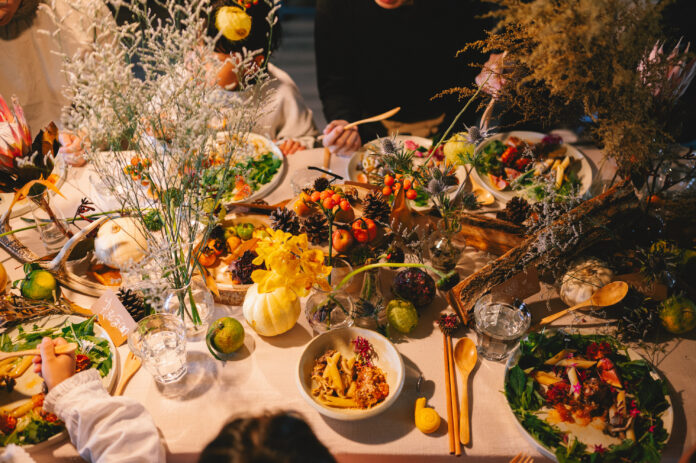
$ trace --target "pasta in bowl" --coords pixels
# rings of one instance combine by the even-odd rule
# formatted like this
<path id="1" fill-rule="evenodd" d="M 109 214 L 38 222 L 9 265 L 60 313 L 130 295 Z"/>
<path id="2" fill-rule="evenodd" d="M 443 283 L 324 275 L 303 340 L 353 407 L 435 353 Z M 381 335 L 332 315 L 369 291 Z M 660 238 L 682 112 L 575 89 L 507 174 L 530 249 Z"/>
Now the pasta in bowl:
<path id="1" fill-rule="evenodd" d="M 352 327 L 327 332 L 313 339 L 306 347 L 298 362 L 297 383 L 301 394 L 310 405 L 322 414 L 331 418 L 348 421 L 364 419 L 381 413 L 395 402 L 403 387 L 405 377 L 403 360 L 394 346 L 387 338 L 371 330 Z"/>

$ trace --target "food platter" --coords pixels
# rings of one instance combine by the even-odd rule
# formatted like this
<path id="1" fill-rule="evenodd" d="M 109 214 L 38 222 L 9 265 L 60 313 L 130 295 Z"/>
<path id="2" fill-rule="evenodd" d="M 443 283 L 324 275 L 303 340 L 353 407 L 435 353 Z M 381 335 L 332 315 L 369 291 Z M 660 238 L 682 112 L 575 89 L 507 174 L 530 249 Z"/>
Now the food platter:
<path id="1" fill-rule="evenodd" d="M 592 168 L 587 158 L 580 150 L 566 143 L 562 143 L 561 146 L 565 154 L 574 160 L 570 168 L 579 181 L 578 192 L 580 196 L 584 195 L 589 189 L 592 183 L 593 175 Z M 536 202 L 533 198 L 523 190 L 513 190 L 508 186 L 502 190 L 495 187 L 487 174 L 479 171 L 478 167 L 472 170 L 473 178 L 499 200 L 504 203 L 516 196 L 523 196 L 531 202 Z M 524 141 L 528 141 L 532 143 L 540 143 L 547 135 L 539 132 L 521 131 L 511 131 L 497 134 L 489 138 L 476 149 L 477 158 L 492 143 L 499 141 L 504 143 L 512 137 L 516 137 Z"/>
<path id="2" fill-rule="evenodd" d="M 645 390 L 654 385 L 660 392 L 660 377 L 634 349 L 623 347 L 614 337 L 594 335 L 571 335 L 554 330 L 541 333 L 532 333 L 523 339 L 511 354 L 505 368 L 505 399 L 514 421 L 522 433 L 544 456 L 557 461 L 555 452 L 561 445 L 570 446 L 577 442 L 584 446 L 588 454 L 595 452 L 605 453 L 623 447 L 632 448 L 636 444 L 627 444 L 627 439 L 638 435 L 648 420 L 661 420 L 662 429 L 655 427 L 648 428 L 648 432 L 654 432 L 657 440 L 662 435 L 662 446 L 666 445 L 673 428 L 674 414 L 669 394 L 658 392 L 664 410 L 647 417 L 643 408 L 650 406 L 639 402 L 647 397 Z M 515 387 L 510 385 L 517 380 L 511 376 L 520 375 L 519 371 L 523 371 L 527 390 L 531 384 L 547 389 L 539 397 L 543 405 L 535 411 L 520 412 L 520 408 L 515 406 Z M 568 393 L 552 394 L 551 389 L 560 383 L 555 383 L 550 386 L 538 386 L 550 378 L 541 372 L 549 369 L 548 364 L 558 358 L 572 367 L 567 369 L 568 378 L 576 375 L 569 372 L 571 368 L 579 372 L 575 381 L 581 386 L 574 386 L 572 377 Z M 591 344 L 602 346 L 603 341 L 611 346 L 608 355 L 599 357 L 596 368 L 597 374 L 601 379 L 596 380 L 585 366 L 582 351 L 577 357 L 567 357 L 579 354 L 571 349 L 586 344 L 589 353 Z M 527 352 L 525 362 L 532 356 L 544 356 L 544 349 L 549 347 L 552 342 L 542 346 L 543 341 L 563 339 L 567 349 L 548 359 L 538 367 L 519 364 L 523 356 L 523 346 Z M 630 368 L 640 368 L 650 372 L 638 380 L 641 390 L 637 391 Z M 542 434 L 547 439 L 554 433 L 564 438 L 556 446 L 542 442 Z M 604 397 L 607 403 L 599 405 L 589 400 L 589 391 L 596 391 L 592 397 Z M 557 373 L 555 365 L 549 375 L 563 375 L 563 365 Z M 602 362 L 611 358 L 612 369 L 606 368 Z M 618 427 L 622 417 L 624 430 Z M 549 406 L 553 399 L 555 406 Z M 660 451 L 651 447 L 650 451 Z M 546 352 L 547 357 L 553 352 Z M 584 409 L 579 406 L 584 403 Z"/>
<path id="3" fill-rule="evenodd" d="M 52 328 L 69 326 L 73 324 L 82 324 L 90 319 L 75 315 L 50 315 L 17 326 L 5 333 L 2 338 L 4 349 L 8 350 L 5 345 L 8 339 L 15 339 L 23 330 L 25 337 L 24 343 L 35 338 L 35 342 L 40 342 L 44 331 Z M 0 392 L 0 410 L 12 410 L 24 403 L 33 396 L 42 392 L 43 386 L 43 379 L 34 372 L 31 366 L 16 378 L 16 383 L 11 393 L 4 390 Z M 109 357 L 98 365 L 107 373 L 102 378 L 102 383 L 109 392 L 115 384 L 118 367 L 118 351 L 107 333 L 102 327 L 95 323 L 93 327 L 93 336 L 86 334 L 77 333 L 78 345 L 82 342 L 84 347 L 78 347 L 78 355 L 93 345 L 94 338 L 100 338 L 108 342 Z M 41 441 L 24 445 L 36 447 L 65 438 L 68 434 L 64 429 Z M 94 358 L 104 358 L 103 356 L 99 357 L 99 351 L 103 346 L 94 343 Z M 24 419 L 28 420 L 33 411 L 26 415 Z M 60 333 L 52 333 L 50 337 L 57 337 Z M 36 330 L 36 336 L 31 335 Z"/>
<path id="4" fill-rule="evenodd" d="M 353 421 L 360 420 L 374 416 L 383 412 L 395 402 L 402 391 L 405 379 L 405 369 L 403 359 L 393 344 L 386 338 L 377 332 L 362 328 L 351 327 L 328 331 L 316 337 L 308 343 L 301 355 L 296 370 L 296 383 L 300 393 L 310 406 L 323 415 L 340 421 Z M 315 360 L 329 349 L 335 350 L 347 357 L 355 355 L 353 341 L 359 337 L 366 339 L 372 346 L 375 352 L 375 364 L 383 370 L 389 389 L 389 393 L 383 401 L 368 409 L 342 408 L 329 407 L 316 400 L 312 393 L 311 376 Z"/>
<path id="5" fill-rule="evenodd" d="M 365 183 L 370 183 L 364 172 L 363 165 L 363 161 L 369 153 L 380 151 L 382 140 L 389 139 L 399 144 L 413 143 L 410 146 L 414 148 L 421 147 L 426 150 L 432 146 L 432 140 L 426 138 L 415 136 L 397 135 L 393 137 L 385 137 L 379 138 L 365 144 L 357 151 L 353 154 L 348 163 L 347 170 L 347 177 L 350 181 Z M 429 210 L 433 207 L 428 199 L 425 204 L 417 204 L 417 200 L 408 200 L 411 209 L 420 212 Z M 466 181 L 466 168 L 459 165 L 454 173 L 459 183 Z M 415 156 L 412 163 L 417 166 L 423 164 L 427 157 L 427 152 L 420 152 L 422 157 Z M 456 191 L 456 187 L 452 187 L 452 195 Z"/>

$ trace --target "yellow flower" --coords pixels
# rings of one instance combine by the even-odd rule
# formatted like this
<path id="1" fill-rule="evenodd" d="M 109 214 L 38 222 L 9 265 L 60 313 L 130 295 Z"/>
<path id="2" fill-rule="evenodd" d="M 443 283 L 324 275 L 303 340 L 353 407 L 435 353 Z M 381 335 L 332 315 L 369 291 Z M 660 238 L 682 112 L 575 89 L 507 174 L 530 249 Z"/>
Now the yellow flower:
<path id="1" fill-rule="evenodd" d="M 226 6 L 219 8 L 215 16 L 215 26 L 221 32 L 224 37 L 231 41 L 237 41 L 245 39 L 249 35 L 252 25 L 252 19 L 244 10 L 238 7 Z"/>
<path id="2" fill-rule="evenodd" d="M 258 284 L 258 293 L 265 293 L 270 292 L 280 287 L 290 288 L 297 296 L 306 296 L 315 284 L 325 290 L 331 290 L 326 278 L 330 273 L 332 268 L 324 265 L 324 253 L 317 249 L 309 249 L 309 243 L 306 234 L 296 236 L 279 230 L 269 231 L 269 236 L 259 241 L 256 251 L 259 256 L 252 262 L 257 265 L 265 262 L 266 270 L 255 270 L 251 276 L 252 280 Z"/>

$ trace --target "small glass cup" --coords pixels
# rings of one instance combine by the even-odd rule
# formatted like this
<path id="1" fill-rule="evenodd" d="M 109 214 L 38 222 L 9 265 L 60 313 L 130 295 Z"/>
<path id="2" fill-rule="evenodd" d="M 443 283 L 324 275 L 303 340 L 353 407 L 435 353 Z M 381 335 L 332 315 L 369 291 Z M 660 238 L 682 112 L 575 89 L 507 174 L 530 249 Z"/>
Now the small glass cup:
<path id="1" fill-rule="evenodd" d="M 305 303 L 305 314 L 310 325 L 316 333 L 320 333 L 339 328 L 348 327 L 353 326 L 353 304 L 350 298 L 344 294 L 334 294 L 324 291 L 315 289 Z"/>
<path id="2" fill-rule="evenodd" d="M 329 176 L 319 171 L 306 169 L 304 169 L 294 174 L 291 180 L 291 186 L 294 196 L 298 196 L 304 188 L 312 188 L 315 180 L 321 177 L 324 177 L 330 180 Z"/>
<path id="3" fill-rule="evenodd" d="M 168 384 L 177 381 L 184 376 L 187 371 L 186 354 L 186 329 L 182 318 L 174 315 L 158 313 L 144 318 L 137 323 L 137 328 L 128 335 L 128 343 L 130 350 L 141 359 L 144 366 L 152 375 L 156 381 L 162 384 Z"/>
<path id="4" fill-rule="evenodd" d="M 524 307 L 520 307 L 504 302 L 495 301 L 489 296 L 485 296 L 475 303 L 474 313 L 477 336 L 477 349 L 480 356 L 488 360 L 501 361 L 505 359 L 516 345 L 519 339 L 525 334 L 531 323 L 531 315 Z"/>
<path id="5" fill-rule="evenodd" d="M 182 288 L 174 289 L 170 290 L 163 305 L 162 312 L 175 315 L 180 318 L 183 316 L 186 329 L 186 334 L 191 338 L 195 337 L 206 331 L 214 310 L 214 300 L 211 292 L 200 278 L 193 278 L 190 284 Z M 193 323 L 191 302 L 192 298 L 201 321 L 199 324 Z"/>
<path id="6" fill-rule="evenodd" d="M 42 192 L 35 194 L 31 194 L 27 197 L 35 204 L 32 210 L 32 215 L 38 232 L 48 254 L 61 250 L 68 238 L 66 234 L 70 226 L 60 208 L 55 206 L 54 195 L 44 187 Z"/>

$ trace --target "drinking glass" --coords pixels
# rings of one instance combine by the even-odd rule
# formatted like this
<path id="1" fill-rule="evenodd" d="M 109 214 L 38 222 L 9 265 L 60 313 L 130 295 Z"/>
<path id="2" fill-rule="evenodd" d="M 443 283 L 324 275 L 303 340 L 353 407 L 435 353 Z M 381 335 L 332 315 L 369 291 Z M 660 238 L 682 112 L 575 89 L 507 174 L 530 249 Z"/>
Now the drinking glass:
<path id="1" fill-rule="evenodd" d="M 137 323 L 136 329 L 131 332 L 128 338 L 128 345 L 132 352 L 141 359 L 144 366 L 152 375 L 156 381 L 162 384 L 172 383 L 183 377 L 187 370 L 186 357 L 186 329 L 181 317 L 175 315 L 158 313 L 144 318 Z"/>
<path id="2" fill-rule="evenodd" d="M 495 301 L 489 296 L 478 300 L 474 308 L 474 313 L 477 336 L 477 348 L 479 355 L 488 360 L 500 361 L 506 358 L 529 327 L 531 322 L 531 314 L 523 307 L 517 307 L 509 303 Z"/>
<path id="3" fill-rule="evenodd" d="M 55 206 L 53 199 L 54 195 L 45 189 L 41 193 L 27 196 L 34 204 L 32 211 L 32 215 L 38 232 L 47 252 L 49 254 L 60 250 L 68 239 L 63 230 L 67 231 L 69 226 L 60 208 Z"/>
<path id="4" fill-rule="evenodd" d="M 291 180 L 291 185 L 294 196 L 298 196 L 303 189 L 308 188 L 312 188 L 315 180 L 321 177 L 326 177 L 324 178 L 330 179 L 327 175 L 319 171 L 306 169 L 304 169 L 294 174 Z"/>

